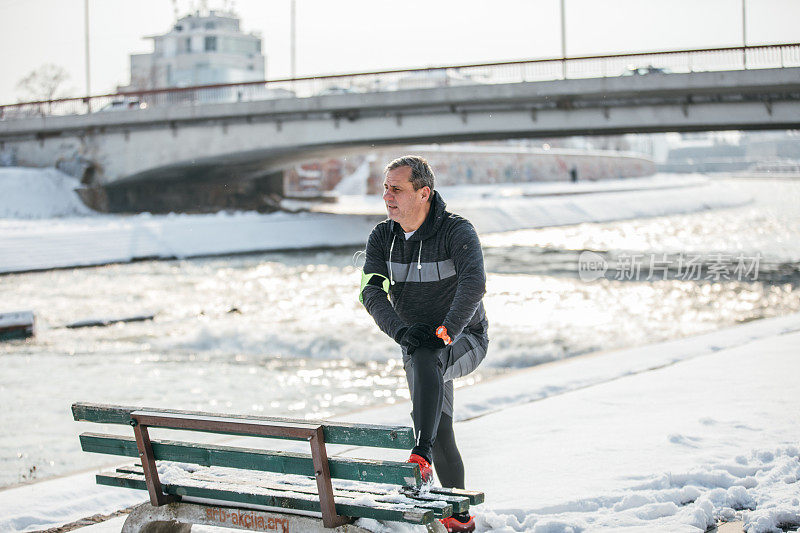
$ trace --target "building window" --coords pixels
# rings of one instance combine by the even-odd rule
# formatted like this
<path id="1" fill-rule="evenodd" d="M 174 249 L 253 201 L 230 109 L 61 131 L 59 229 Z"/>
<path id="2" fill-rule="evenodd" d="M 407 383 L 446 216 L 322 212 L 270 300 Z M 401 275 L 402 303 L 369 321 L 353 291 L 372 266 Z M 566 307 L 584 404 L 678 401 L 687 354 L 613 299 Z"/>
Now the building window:
<path id="1" fill-rule="evenodd" d="M 206 22 L 205 24 L 205 28 L 208 29 L 214 29 L 216 26 L 217 25 L 213 22 Z"/>
<path id="2" fill-rule="evenodd" d="M 188 53 L 192 52 L 191 39 L 190 37 L 186 37 L 184 41 L 185 45 L 185 51 Z"/>
<path id="3" fill-rule="evenodd" d="M 217 49 L 217 43 L 216 36 L 206 36 L 205 39 L 205 51 L 207 52 L 212 51 L 216 51 Z"/>

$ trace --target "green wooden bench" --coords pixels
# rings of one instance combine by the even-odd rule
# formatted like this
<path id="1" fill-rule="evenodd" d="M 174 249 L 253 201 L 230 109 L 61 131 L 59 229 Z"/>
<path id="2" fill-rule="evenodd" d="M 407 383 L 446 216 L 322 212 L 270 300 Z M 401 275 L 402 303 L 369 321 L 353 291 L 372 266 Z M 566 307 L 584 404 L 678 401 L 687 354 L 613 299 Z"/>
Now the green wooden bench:
<path id="1" fill-rule="evenodd" d="M 137 507 L 126 520 L 123 532 L 146 531 L 188 531 L 193 523 L 262 531 L 323 531 L 327 528 L 350 532 L 366 531 L 351 524 L 357 517 L 425 525 L 429 531 L 444 531 L 438 519 L 467 510 L 485 499 L 481 492 L 439 488 L 422 488 L 418 465 L 404 462 L 327 456 L 326 444 L 402 449 L 411 449 L 414 444 L 413 430 L 407 427 L 300 420 L 273 417 L 226 415 L 174 410 L 77 403 L 72 405 L 73 420 L 133 426 L 133 437 L 84 432 L 79 436 L 83 451 L 138 458 L 138 463 L 96 475 L 97 484 L 147 490 L 151 501 Z M 302 440 L 309 442 L 311 454 L 178 441 L 150 439 L 148 428 L 162 428 L 241 436 Z"/>

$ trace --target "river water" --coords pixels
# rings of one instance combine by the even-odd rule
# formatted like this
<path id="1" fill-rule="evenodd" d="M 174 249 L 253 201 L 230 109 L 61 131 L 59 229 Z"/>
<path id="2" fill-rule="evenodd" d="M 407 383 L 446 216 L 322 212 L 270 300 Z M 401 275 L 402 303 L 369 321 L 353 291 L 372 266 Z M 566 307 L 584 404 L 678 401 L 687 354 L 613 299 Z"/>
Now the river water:
<path id="1" fill-rule="evenodd" d="M 75 401 L 315 418 L 333 416 L 366 407 L 396 402 L 408 397 L 396 344 L 379 332 L 356 298 L 361 274 L 352 261 L 355 250 L 346 249 L 138 263 L 0 276 L 0 300 L 4 309 L 35 309 L 39 326 L 35 339 L 0 343 L 0 487 L 107 463 L 109 458 L 80 452 L 77 433 L 102 429 L 72 422 L 69 407 Z M 707 332 L 746 321 L 800 311 L 800 180 L 725 180 L 725 185 L 751 194 L 754 202 L 742 207 L 682 215 L 482 235 L 488 278 L 485 302 L 490 322 L 490 351 L 478 372 L 456 383 L 458 388 L 521 367 L 595 351 L 635 346 Z M 80 329 L 62 327 L 80 319 L 130 316 L 154 313 L 154 320 Z M 578 272 L 586 250 L 608 267 L 603 275 L 590 281 Z"/>

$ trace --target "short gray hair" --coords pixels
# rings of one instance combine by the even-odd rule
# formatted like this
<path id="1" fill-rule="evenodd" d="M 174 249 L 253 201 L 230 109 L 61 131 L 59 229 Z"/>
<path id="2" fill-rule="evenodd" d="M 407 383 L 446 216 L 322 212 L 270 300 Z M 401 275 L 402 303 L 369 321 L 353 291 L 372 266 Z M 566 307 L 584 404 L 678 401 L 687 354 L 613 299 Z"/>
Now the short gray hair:
<path id="1" fill-rule="evenodd" d="M 434 174 L 427 160 L 420 156 L 411 155 L 407 155 L 396 159 L 389 163 L 384 170 L 384 175 L 394 169 L 407 166 L 411 168 L 411 175 L 409 179 L 415 191 L 423 187 L 428 186 L 433 192 L 434 186 Z"/>

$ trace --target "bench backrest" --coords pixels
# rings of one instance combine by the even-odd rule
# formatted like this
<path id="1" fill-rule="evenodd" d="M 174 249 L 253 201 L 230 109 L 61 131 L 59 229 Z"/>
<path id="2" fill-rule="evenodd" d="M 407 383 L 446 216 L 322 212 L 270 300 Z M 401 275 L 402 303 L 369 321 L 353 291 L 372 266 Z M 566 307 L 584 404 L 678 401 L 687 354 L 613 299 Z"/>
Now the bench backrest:
<path id="1" fill-rule="evenodd" d="M 179 410 L 95 404 L 91 403 L 76 403 L 72 405 L 73 420 L 110 424 L 131 425 L 132 420 L 131 413 L 135 411 L 144 411 L 156 413 L 195 416 L 213 416 L 234 419 L 292 424 L 296 423 L 318 425 L 322 425 L 326 443 L 400 449 L 411 449 L 415 444 L 413 431 L 410 427 L 346 423 L 312 420 L 305 420 L 277 417 L 218 414 Z M 216 433 L 227 433 L 222 431 Z"/>
<path id="2" fill-rule="evenodd" d="M 134 420 L 133 413 L 143 412 L 190 417 L 216 417 L 235 421 L 272 423 L 305 427 L 321 425 L 325 443 L 400 449 L 411 449 L 414 444 L 413 430 L 409 427 L 300 420 L 276 417 L 229 415 L 216 415 L 201 412 L 80 403 L 72 405 L 73 420 L 131 426 Z M 156 460 L 190 463 L 205 466 L 216 466 L 303 475 L 314 475 L 313 462 L 309 454 L 167 440 L 152 439 L 152 449 Z M 391 461 L 369 460 L 333 457 L 328 460 L 331 477 L 338 479 L 417 486 L 421 483 L 418 467 L 413 464 Z M 79 436 L 83 451 L 131 457 L 140 457 L 135 437 L 86 432 Z M 259 436 L 255 433 L 202 430 L 211 433 Z"/>

